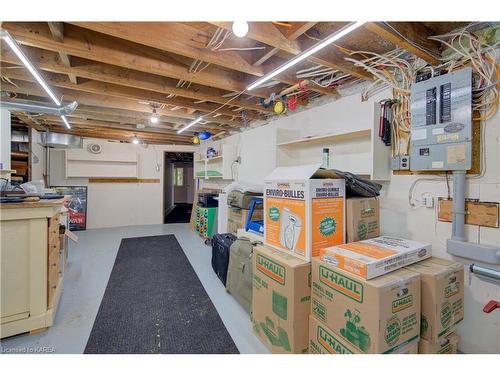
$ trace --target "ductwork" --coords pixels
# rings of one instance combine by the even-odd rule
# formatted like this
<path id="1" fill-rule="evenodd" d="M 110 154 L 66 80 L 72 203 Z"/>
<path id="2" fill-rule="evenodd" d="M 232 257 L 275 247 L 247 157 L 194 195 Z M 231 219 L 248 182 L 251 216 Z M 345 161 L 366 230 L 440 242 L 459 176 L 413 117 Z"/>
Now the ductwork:
<path id="1" fill-rule="evenodd" d="M 49 132 L 48 131 L 41 133 L 41 145 L 46 147 L 63 149 L 78 148 L 83 148 L 83 139 L 79 136 L 68 134 Z"/>
<path id="2" fill-rule="evenodd" d="M 36 102 L 24 101 L 22 102 L 2 99 L 0 102 L 0 107 L 5 109 L 25 112 L 32 113 L 39 113 L 55 115 L 60 116 L 65 116 L 69 115 L 75 111 L 78 106 L 78 102 L 74 101 L 64 106 L 58 107 L 52 107 L 40 104 Z"/>

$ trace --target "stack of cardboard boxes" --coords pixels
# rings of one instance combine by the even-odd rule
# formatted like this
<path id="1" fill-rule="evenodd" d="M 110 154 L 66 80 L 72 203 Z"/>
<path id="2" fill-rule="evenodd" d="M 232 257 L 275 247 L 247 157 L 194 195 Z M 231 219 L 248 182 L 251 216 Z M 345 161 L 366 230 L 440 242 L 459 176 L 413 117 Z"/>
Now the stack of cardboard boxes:
<path id="1" fill-rule="evenodd" d="M 273 353 L 326 353 L 339 354 L 364 353 L 456 353 L 458 338 L 453 332 L 455 325 L 463 319 L 463 265 L 431 257 L 430 245 L 388 236 L 379 236 L 379 213 L 378 200 L 374 198 L 361 198 L 345 199 L 344 180 L 333 179 L 329 171 L 319 170 L 313 166 L 278 168 L 266 179 L 264 201 L 265 245 L 254 249 L 253 270 L 253 311 L 252 316 L 254 331 Z M 345 244 L 346 232 L 349 243 Z"/>

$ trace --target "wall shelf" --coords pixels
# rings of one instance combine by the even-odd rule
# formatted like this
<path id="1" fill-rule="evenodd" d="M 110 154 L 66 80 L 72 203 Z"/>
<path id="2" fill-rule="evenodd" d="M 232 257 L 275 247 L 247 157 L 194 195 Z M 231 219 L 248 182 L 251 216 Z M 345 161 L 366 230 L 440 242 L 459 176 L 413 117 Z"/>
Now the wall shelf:
<path id="1" fill-rule="evenodd" d="M 282 142 L 277 144 L 278 147 L 292 146 L 310 143 L 314 143 L 337 142 L 352 139 L 358 138 L 369 137 L 371 133 L 369 129 L 364 130 L 359 130 L 347 133 L 335 134 L 330 134 L 314 136 L 308 136 L 298 139 Z"/>
<path id="2" fill-rule="evenodd" d="M 216 179 L 233 180 L 233 175 L 231 170 L 232 164 L 235 160 L 237 156 L 237 145 L 222 144 L 217 156 L 209 158 L 204 158 L 201 156 L 206 155 L 206 147 L 199 152 L 195 152 L 194 175 L 194 179 Z"/>
<path id="3" fill-rule="evenodd" d="M 138 178 L 138 158 L 136 153 L 124 153 L 115 149 L 115 145 L 111 144 L 107 144 L 102 153 L 96 154 L 90 153 L 86 147 L 79 149 L 71 149 L 65 150 L 65 178 L 77 177 L 100 178 Z"/>
<path id="4" fill-rule="evenodd" d="M 379 105 L 376 101 L 371 108 L 366 108 L 363 114 L 366 120 L 360 121 L 358 114 L 345 115 L 342 121 L 332 118 L 331 127 L 335 129 L 335 133 L 316 134 L 312 135 L 306 133 L 309 129 L 305 126 L 295 126 L 296 130 L 288 128 L 276 128 L 276 160 L 277 166 L 288 166 L 321 163 L 323 148 L 330 148 L 330 167 L 368 177 L 373 180 L 385 181 L 390 179 L 391 175 L 390 166 L 391 147 L 384 144 L 378 135 L 379 119 Z M 325 129 L 329 127 L 325 125 L 321 127 Z"/>

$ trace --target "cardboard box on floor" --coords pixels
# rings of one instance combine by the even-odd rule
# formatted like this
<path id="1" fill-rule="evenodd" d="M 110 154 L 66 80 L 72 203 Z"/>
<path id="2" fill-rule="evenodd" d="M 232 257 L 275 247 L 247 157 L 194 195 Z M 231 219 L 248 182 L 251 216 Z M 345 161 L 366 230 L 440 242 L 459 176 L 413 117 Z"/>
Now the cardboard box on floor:
<path id="1" fill-rule="evenodd" d="M 419 338 L 420 326 L 420 274 L 404 269 L 398 270 L 386 275 L 368 281 L 322 261 L 318 258 L 313 258 L 312 269 L 311 315 L 328 326 L 335 334 L 343 338 L 364 353 L 389 353 Z"/>
<path id="2" fill-rule="evenodd" d="M 372 238 L 380 236 L 380 217 L 379 200 L 373 197 L 371 198 L 348 198 L 346 201 L 346 242 L 353 242 Z"/>
<path id="3" fill-rule="evenodd" d="M 264 205 L 264 228 L 265 244 L 301 258 L 310 261 L 311 257 L 319 255 L 320 248 L 345 243 L 345 181 L 341 179 L 334 179 L 335 175 L 333 171 L 319 168 L 319 164 L 277 168 L 265 178 Z"/>
<path id="4" fill-rule="evenodd" d="M 265 246 L 255 246 L 253 257 L 253 300 L 252 319 L 254 331 L 263 343 L 269 348 L 272 353 L 306 353 L 308 349 L 308 318 L 310 310 L 310 263 L 293 256 Z"/>
<path id="5" fill-rule="evenodd" d="M 459 336 L 452 332 L 447 335 L 440 340 L 440 343 L 433 343 L 429 341 L 422 339 L 420 340 L 418 348 L 418 354 L 458 354 L 458 348 Z"/>
<path id="6" fill-rule="evenodd" d="M 440 338 L 453 331 L 458 323 L 463 320 L 464 314 L 464 268 L 462 264 L 443 259 L 433 257 L 407 267 L 406 268 L 421 275 L 422 300 L 422 310 L 421 337 L 433 343 L 438 343 Z"/>
<path id="7" fill-rule="evenodd" d="M 228 214 L 227 231 L 236 235 L 239 228 L 240 229 L 244 229 L 246 225 L 249 212 L 249 210 L 231 207 L 228 207 Z M 263 220 L 263 209 L 255 209 L 251 219 L 255 220 Z"/>
<path id="8" fill-rule="evenodd" d="M 320 258 L 324 261 L 344 270 L 368 280 L 380 276 L 416 262 L 423 260 L 431 256 L 431 245 L 410 240 L 389 236 L 382 236 L 374 238 L 320 249 Z"/>
<path id="9" fill-rule="evenodd" d="M 343 337 L 337 334 L 325 324 L 317 319 L 313 316 L 310 316 L 309 325 L 309 354 L 365 354 L 360 349 L 348 341 Z M 403 346 L 398 347 L 392 352 L 390 354 L 418 354 L 418 339 L 416 339 Z"/>

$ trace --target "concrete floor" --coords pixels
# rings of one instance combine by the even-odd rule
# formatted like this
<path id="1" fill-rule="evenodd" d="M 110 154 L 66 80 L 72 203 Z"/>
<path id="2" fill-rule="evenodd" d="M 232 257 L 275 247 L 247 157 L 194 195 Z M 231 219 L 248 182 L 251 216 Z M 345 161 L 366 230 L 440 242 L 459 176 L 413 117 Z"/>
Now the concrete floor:
<path id="1" fill-rule="evenodd" d="M 89 230 L 77 233 L 80 240 L 77 244 L 70 242 L 69 253 L 69 266 L 64 278 L 63 291 L 54 324 L 49 330 L 43 333 L 31 336 L 25 334 L 1 340 L 1 353 L 8 353 L 42 351 L 48 353 L 83 353 L 110 275 L 120 243 L 122 238 L 174 234 L 181 246 L 217 310 L 230 335 L 241 353 L 269 353 L 263 344 L 254 336 L 249 316 L 241 306 L 229 295 L 211 268 L 211 249 L 196 235 L 190 229 L 189 224 L 168 224 L 160 225 L 139 226 Z"/>

